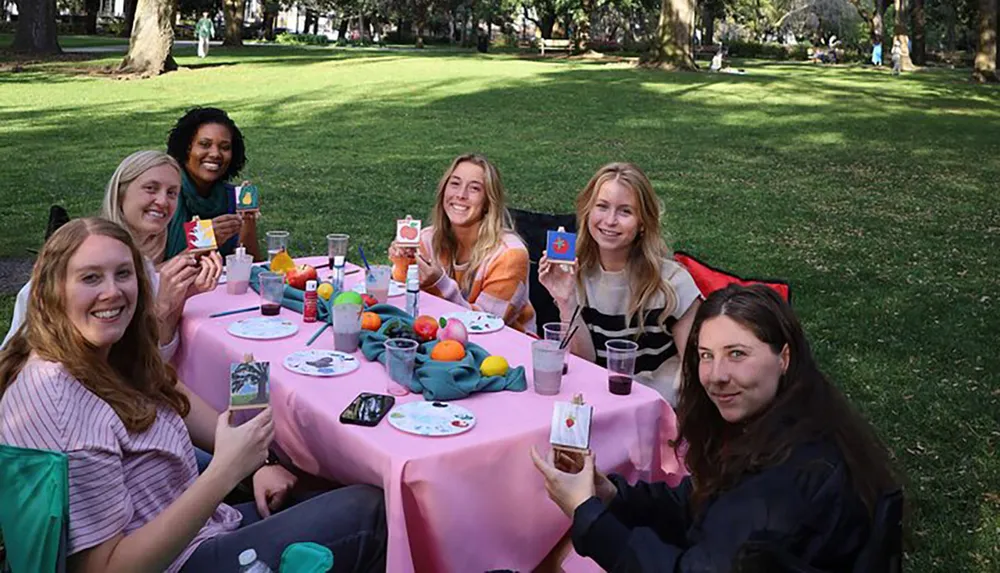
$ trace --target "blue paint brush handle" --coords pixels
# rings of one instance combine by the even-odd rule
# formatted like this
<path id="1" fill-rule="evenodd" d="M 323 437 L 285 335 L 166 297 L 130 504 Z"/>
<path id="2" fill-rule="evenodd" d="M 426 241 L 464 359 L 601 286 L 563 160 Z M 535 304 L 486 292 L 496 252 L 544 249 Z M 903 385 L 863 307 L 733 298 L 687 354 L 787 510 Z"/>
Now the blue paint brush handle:
<path id="1" fill-rule="evenodd" d="M 260 309 L 260 306 L 254 306 L 245 308 L 232 310 L 216 313 L 209 315 L 209 318 L 213 318 L 231 315 L 246 312 L 255 311 Z"/>

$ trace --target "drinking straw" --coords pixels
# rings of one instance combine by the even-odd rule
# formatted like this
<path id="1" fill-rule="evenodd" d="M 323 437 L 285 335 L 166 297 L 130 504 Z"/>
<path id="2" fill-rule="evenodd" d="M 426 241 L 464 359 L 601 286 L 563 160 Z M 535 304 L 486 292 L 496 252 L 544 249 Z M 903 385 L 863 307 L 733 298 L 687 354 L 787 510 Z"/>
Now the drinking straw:
<path id="1" fill-rule="evenodd" d="M 238 309 L 220 312 L 209 315 L 209 318 L 213 318 L 225 316 L 240 313 L 259 310 L 261 306 L 252 306 L 254 307 L 249 307 Z"/>
<path id="2" fill-rule="evenodd" d="M 371 268 L 364 253 L 362 245 L 358 245 L 358 250 L 361 258 L 366 268 L 370 273 L 371 269 Z"/>

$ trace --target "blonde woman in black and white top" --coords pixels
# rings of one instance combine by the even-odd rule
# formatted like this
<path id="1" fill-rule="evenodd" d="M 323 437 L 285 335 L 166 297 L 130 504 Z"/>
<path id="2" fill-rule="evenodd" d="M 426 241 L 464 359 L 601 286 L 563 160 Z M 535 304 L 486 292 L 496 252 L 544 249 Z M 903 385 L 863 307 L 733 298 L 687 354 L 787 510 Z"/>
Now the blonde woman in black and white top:
<path id="1" fill-rule="evenodd" d="M 614 339 L 633 340 L 639 345 L 635 379 L 656 390 L 671 404 L 675 404 L 680 384 L 680 360 L 700 298 L 700 293 L 689 273 L 672 259 L 672 253 L 660 233 L 660 202 L 645 174 L 636 166 L 626 163 L 612 163 L 600 168 L 577 197 L 576 208 L 578 226 L 576 267 L 552 262 L 543 256 L 540 262 L 539 279 L 552 296 L 564 322 L 570 320 L 577 306 L 582 307 L 575 322 L 581 326 L 571 344 L 572 353 L 603 366 L 607 364 L 605 342 Z"/>

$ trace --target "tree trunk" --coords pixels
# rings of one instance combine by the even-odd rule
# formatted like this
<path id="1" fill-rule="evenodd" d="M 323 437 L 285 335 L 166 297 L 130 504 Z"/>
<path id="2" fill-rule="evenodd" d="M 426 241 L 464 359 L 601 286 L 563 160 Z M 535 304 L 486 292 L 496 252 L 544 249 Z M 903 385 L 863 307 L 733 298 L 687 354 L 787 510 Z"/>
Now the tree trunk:
<path id="1" fill-rule="evenodd" d="M 876 0 L 874 10 L 871 17 L 871 31 L 873 44 L 882 43 L 884 36 L 884 14 L 887 8 L 886 0 Z"/>
<path id="2" fill-rule="evenodd" d="M 673 69 L 696 70 L 697 66 L 694 61 L 691 43 L 695 10 L 695 0 L 662 0 L 656 39 L 653 48 L 651 63 Z"/>
<path id="3" fill-rule="evenodd" d="M 449 36 L 449 44 L 454 46 L 455 40 L 455 32 L 456 30 L 454 14 L 450 9 L 448 12 Z"/>
<path id="4" fill-rule="evenodd" d="M 131 37 L 131 35 L 134 23 L 138 0 L 124 0 L 124 24 L 121 35 L 123 37 Z"/>
<path id="5" fill-rule="evenodd" d="M 714 45 L 714 25 L 716 16 L 714 3 L 709 3 L 705 8 L 702 16 L 704 31 L 704 35 L 702 39 L 702 44 L 707 46 Z"/>
<path id="6" fill-rule="evenodd" d="M 914 66 L 910 56 L 908 28 L 908 0 L 894 0 L 895 11 L 894 34 L 893 42 L 900 42 L 901 48 L 901 66 L 903 70 L 913 70 Z"/>
<path id="7" fill-rule="evenodd" d="M 946 13 L 945 22 L 945 47 L 949 55 L 955 52 L 957 47 L 957 34 L 956 30 L 957 16 L 956 10 L 954 6 L 945 6 Z"/>
<path id="8" fill-rule="evenodd" d="M 262 25 L 265 39 L 269 41 L 273 41 L 275 37 L 274 31 L 278 5 L 272 2 L 267 2 L 264 6 L 264 12 Z"/>
<path id="9" fill-rule="evenodd" d="M 359 12 L 359 41 L 361 45 L 365 45 L 364 44 L 365 23 L 363 10 Z"/>
<path id="10" fill-rule="evenodd" d="M 590 49 L 591 33 L 591 23 L 593 19 L 595 0 L 582 0 L 582 18 L 576 23 L 577 27 L 576 34 L 578 51 L 585 53 Z"/>
<path id="11" fill-rule="evenodd" d="M 14 39 L 11 47 L 13 51 L 40 54 L 49 54 L 62 53 L 57 40 L 56 7 L 56 0 L 16 0 L 18 15 L 17 26 Z"/>
<path id="12" fill-rule="evenodd" d="M 925 4 L 925 0 L 913 0 L 912 22 L 913 42 L 913 48 L 911 56 L 914 64 L 922 66 L 926 64 L 926 44 L 925 29 L 926 25 Z"/>
<path id="13" fill-rule="evenodd" d="M 979 0 L 978 27 L 978 39 L 973 72 L 973 80 L 980 83 L 991 83 L 999 81 L 996 73 L 997 67 L 997 0 Z"/>
<path id="14" fill-rule="evenodd" d="M 129 45 L 129 50 L 119 68 L 123 72 L 156 75 L 178 69 L 171 54 L 174 38 L 172 23 L 174 19 L 174 0 L 138 0 L 134 24 Z"/>
<path id="15" fill-rule="evenodd" d="M 85 0 L 84 4 L 85 14 L 85 34 L 90 35 L 97 35 L 97 24 L 98 14 L 100 10 L 100 0 Z"/>
<path id="16" fill-rule="evenodd" d="M 223 46 L 242 47 L 242 34 L 246 0 L 223 0 L 223 8 L 225 27 L 223 42 Z"/>
<path id="17" fill-rule="evenodd" d="M 552 39 L 554 29 L 556 21 L 556 15 L 552 13 L 541 14 L 540 30 L 543 38 L 546 39 Z"/>

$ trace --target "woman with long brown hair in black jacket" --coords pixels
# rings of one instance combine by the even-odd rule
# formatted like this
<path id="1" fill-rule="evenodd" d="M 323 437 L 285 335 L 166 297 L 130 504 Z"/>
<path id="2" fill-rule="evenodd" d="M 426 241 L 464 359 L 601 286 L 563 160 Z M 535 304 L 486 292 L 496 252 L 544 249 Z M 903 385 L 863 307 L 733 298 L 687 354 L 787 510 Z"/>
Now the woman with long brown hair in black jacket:
<path id="1" fill-rule="evenodd" d="M 770 288 L 732 286 L 712 294 L 698 310 L 683 358 L 684 383 L 678 408 L 679 434 L 677 446 L 691 475 L 674 489 L 662 483 L 629 484 L 619 476 L 606 476 L 595 469 L 592 456 L 576 459 L 533 456 L 551 497 L 573 521 L 571 533 L 575 549 L 609 571 L 730 571 L 740 565 L 741 552 L 747 545 L 762 542 L 796 564 L 826 571 L 851 571 L 870 534 L 874 511 L 880 496 L 899 488 L 886 449 L 874 430 L 818 368 L 801 327 L 789 305 Z"/>

